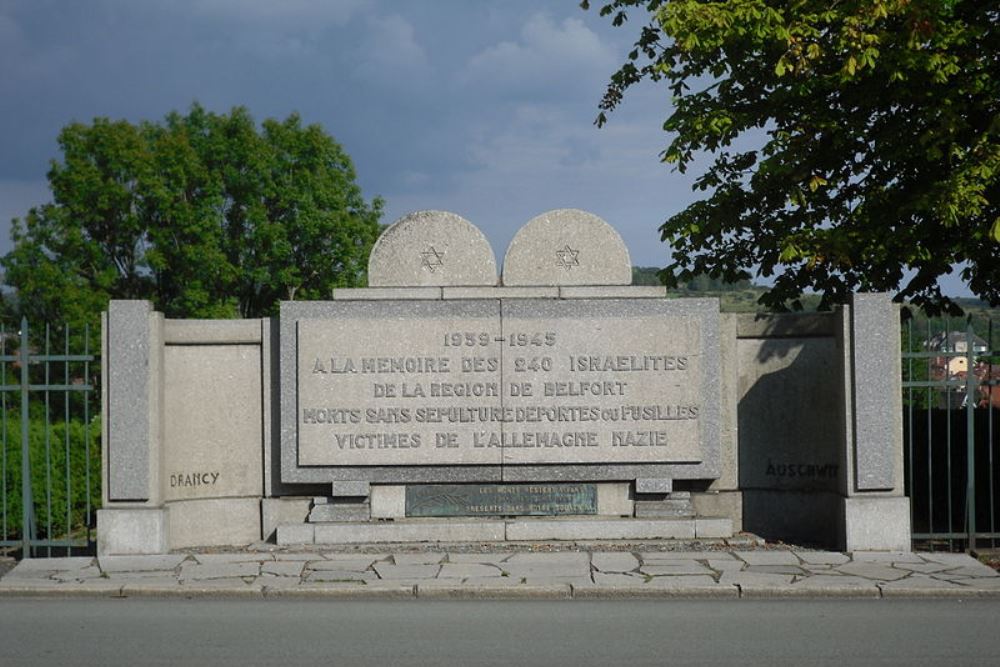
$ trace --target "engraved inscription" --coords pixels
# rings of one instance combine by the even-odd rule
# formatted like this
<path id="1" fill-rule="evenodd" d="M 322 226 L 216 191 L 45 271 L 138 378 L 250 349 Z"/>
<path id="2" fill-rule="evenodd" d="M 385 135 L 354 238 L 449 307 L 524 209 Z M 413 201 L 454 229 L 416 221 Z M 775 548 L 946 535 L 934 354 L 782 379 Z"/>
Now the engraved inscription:
<path id="1" fill-rule="evenodd" d="M 439 267 L 443 267 L 443 253 L 439 252 L 432 246 L 428 246 L 427 250 L 421 253 L 421 266 L 432 273 Z"/>
<path id="2" fill-rule="evenodd" d="M 415 517 L 464 516 L 570 515 L 591 515 L 597 513 L 597 493 L 595 484 L 497 484 L 475 485 L 437 485 L 408 486 L 406 492 L 406 516 Z"/>
<path id="3" fill-rule="evenodd" d="M 499 314 L 467 318 L 413 317 L 391 335 L 373 335 L 370 322 L 362 319 L 298 320 L 297 421 L 299 465 L 469 465 L 577 463 L 698 463 L 702 458 L 703 366 L 700 323 L 695 317 L 654 315 L 623 318 L 541 318 L 510 303 L 502 321 Z"/>
<path id="4" fill-rule="evenodd" d="M 169 484 L 171 488 L 214 486 L 219 479 L 221 473 L 218 471 L 196 471 L 198 472 L 174 473 L 169 475 Z"/>
<path id="5" fill-rule="evenodd" d="M 579 266 L 579 250 L 574 250 L 567 244 L 561 249 L 556 251 L 555 253 L 557 260 L 556 262 L 557 266 L 563 267 L 569 270 L 574 266 Z"/>

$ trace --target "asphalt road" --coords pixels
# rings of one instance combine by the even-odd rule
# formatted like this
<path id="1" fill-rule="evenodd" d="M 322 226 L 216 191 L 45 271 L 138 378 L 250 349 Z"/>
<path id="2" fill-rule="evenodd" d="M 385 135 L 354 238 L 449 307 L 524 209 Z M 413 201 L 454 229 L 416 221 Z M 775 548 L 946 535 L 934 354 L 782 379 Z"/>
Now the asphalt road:
<path id="1" fill-rule="evenodd" d="M 0 598 L 0 665 L 172 665 L 312 665 L 505 665 L 628 665 L 919 665 L 996 665 L 1000 659 L 1000 601 L 929 600 L 795 601 L 567 601 L 563 602 L 293 601 L 233 601 L 136 599 L 70 600 Z"/>

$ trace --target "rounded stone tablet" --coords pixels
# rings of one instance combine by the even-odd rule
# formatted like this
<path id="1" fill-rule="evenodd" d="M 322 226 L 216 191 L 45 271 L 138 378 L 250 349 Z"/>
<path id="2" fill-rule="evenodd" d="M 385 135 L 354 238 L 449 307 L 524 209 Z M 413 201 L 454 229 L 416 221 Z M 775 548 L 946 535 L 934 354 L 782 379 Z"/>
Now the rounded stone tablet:
<path id="1" fill-rule="evenodd" d="M 461 216 L 446 211 L 417 211 L 402 217 L 385 230 L 375 243 L 369 258 L 368 285 L 374 287 L 464 286 L 497 286 L 497 268 L 494 252 L 489 242 L 479 229 Z"/>
<path id="2" fill-rule="evenodd" d="M 502 281 L 504 286 L 611 285 L 630 285 L 632 280 L 631 262 L 627 248 L 617 231 L 601 218 L 591 213 L 576 209 L 560 209 L 547 212 L 532 219 L 518 231 L 509 245 L 504 259 Z"/>

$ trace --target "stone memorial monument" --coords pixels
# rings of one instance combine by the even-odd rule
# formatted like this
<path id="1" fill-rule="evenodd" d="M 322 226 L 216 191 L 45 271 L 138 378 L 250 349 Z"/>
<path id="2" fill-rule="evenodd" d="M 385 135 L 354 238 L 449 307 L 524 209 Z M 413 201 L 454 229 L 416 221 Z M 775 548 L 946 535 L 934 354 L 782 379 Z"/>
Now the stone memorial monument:
<path id="1" fill-rule="evenodd" d="M 105 553 L 155 553 L 188 546 L 239 545 L 274 538 L 280 545 L 396 542 L 720 538 L 746 528 L 768 537 L 809 540 L 848 549 L 909 549 L 909 508 L 902 491 L 898 326 L 895 311 L 885 295 L 862 295 L 836 313 L 769 317 L 721 315 L 716 299 L 667 299 L 664 288 L 632 286 L 629 253 L 615 229 L 593 214 L 568 208 L 539 215 L 516 233 L 503 260 L 501 280 L 491 245 L 476 227 L 456 214 L 427 210 L 406 216 L 385 230 L 370 254 L 368 288 L 335 290 L 330 301 L 282 302 L 278 319 L 231 321 L 165 320 L 145 302 L 111 302 L 104 325 L 105 497 L 98 519 L 99 550 Z"/>

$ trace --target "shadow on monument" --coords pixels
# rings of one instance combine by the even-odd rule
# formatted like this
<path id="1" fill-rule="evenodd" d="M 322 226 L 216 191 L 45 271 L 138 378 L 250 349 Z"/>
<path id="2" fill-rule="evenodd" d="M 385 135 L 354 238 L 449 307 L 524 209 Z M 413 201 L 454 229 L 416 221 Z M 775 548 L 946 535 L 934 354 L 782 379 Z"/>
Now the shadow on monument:
<path id="1" fill-rule="evenodd" d="M 839 452 L 843 434 L 844 412 L 841 392 L 839 352 L 834 337 L 806 337 L 788 338 L 753 338 L 739 340 L 741 360 L 750 357 L 759 370 L 755 376 L 740 378 L 738 413 L 739 486 L 743 491 L 743 528 L 767 539 L 836 548 L 837 536 L 839 485 L 844 471 Z"/>

